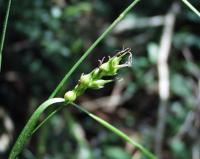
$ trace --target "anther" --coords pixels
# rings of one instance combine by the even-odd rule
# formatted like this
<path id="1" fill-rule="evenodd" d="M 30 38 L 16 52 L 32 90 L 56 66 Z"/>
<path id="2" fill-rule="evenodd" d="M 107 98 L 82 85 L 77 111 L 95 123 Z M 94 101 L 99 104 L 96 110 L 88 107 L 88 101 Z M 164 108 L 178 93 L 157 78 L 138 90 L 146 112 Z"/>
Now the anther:
<path id="1" fill-rule="evenodd" d="M 102 60 L 98 60 L 99 62 L 99 66 L 101 66 L 103 64 L 105 57 L 103 57 Z"/>

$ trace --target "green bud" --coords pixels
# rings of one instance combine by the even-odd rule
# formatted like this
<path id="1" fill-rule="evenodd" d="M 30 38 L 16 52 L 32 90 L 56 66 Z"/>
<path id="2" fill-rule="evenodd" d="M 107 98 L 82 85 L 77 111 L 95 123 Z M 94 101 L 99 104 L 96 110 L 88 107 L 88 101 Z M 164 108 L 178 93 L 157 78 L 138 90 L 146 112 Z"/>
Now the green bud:
<path id="1" fill-rule="evenodd" d="M 92 76 L 94 80 L 95 79 L 100 78 L 100 69 L 99 68 L 95 68 L 92 72 Z"/>
<path id="2" fill-rule="evenodd" d="M 87 75 L 82 75 L 79 81 L 80 85 L 82 85 L 84 87 L 88 87 L 90 83 L 92 80 L 91 74 L 85 74 Z"/>
<path id="3" fill-rule="evenodd" d="M 116 75 L 117 72 L 119 68 L 118 67 L 119 64 L 121 59 L 120 57 L 114 56 L 114 57 L 108 60 L 109 61 L 105 63 L 100 66 L 100 68 L 103 72 L 103 74 L 107 76 L 111 76 Z"/>
<path id="4" fill-rule="evenodd" d="M 110 62 L 109 62 L 111 67 L 116 68 L 119 64 L 121 60 L 121 58 L 116 56 L 114 57 L 111 59 L 110 58 Z"/>
<path id="5" fill-rule="evenodd" d="M 114 75 L 116 75 L 118 70 L 118 66 L 120 62 L 121 58 L 120 58 L 116 56 L 112 58 L 111 58 L 109 62 L 110 68 L 110 72 L 111 76 Z"/>
<path id="6" fill-rule="evenodd" d="M 111 76 L 115 75 L 116 71 L 114 71 L 114 70 L 111 66 L 109 62 L 109 61 L 105 63 L 100 66 L 99 68 L 102 72 L 101 71 L 102 76 Z"/>
<path id="7" fill-rule="evenodd" d="M 105 62 L 107 63 L 103 63 L 100 67 L 99 66 L 100 70 L 107 72 L 109 72 L 110 68 L 109 62 Z"/>
<path id="8" fill-rule="evenodd" d="M 65 101 L 72 102 L 76 99 L 77 96 L 76 95 L 75 91 L 69 91 L 65 93 L 64 97 Z"/>
<path id="9" fill-rule="evenodd" d="M 99 89 L 104 87 L 104 85 L 110 82 L 112 82 L 112 80 L 98 80 L 91 82 L 91 83 L 89 87 L 95 89 Z"/>

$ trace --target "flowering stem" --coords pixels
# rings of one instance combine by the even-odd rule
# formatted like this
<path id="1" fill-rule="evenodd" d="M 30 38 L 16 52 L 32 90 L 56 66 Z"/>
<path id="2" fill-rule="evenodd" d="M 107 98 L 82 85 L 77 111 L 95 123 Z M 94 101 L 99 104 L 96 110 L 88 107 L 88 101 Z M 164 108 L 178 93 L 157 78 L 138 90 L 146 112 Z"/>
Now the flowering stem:
<path id="1" fill-rule="evenodd" d="M 72 74 L 78 67 L 86 58 L 100 42 L 109 34 L 107 33 L 110 33 L 113 29 L 127 14 L 140 0 L 134 0 L 118 17 L 102 34 L 89 48 L 75 64 L 64 77 L 53 92 L 50 96 L 50 98 L 51 98 L 55 97 L 67 81 Z"/>
<path id="2" fill-rule="evenodd" d="M 127 14 L 140 0 L 134 0 L 118 17 L 102 34 L 89 48 L 75 64 L 64 77 L 53 92 L 52 93 L 49 98 L 49 99 L 55 97 L 67 81 L 72 74 L 79 66 L 85 59 L 93 50 L 106 36 L 110 32 L 111 32 L 114 27 L 124 18 Z M 52 116 L 58 112 L 58 108 L 54 110 L 34 129 L 34 133 L 35 132 Z"/>
<path id="3" fill-rule="evenodd" d="M 93 69 L 90 73 L 86 74 L 87 75 L 82 74 L 79 80 L 77 85 L 71 90 L 66 92 L 64 96 L 64 98 L 52 98 L 46 101 L 38 107 L 30 118 L 26 125 L 19 136 L 15 144 L 12 149 L 10 154 L 9 159 L 15 159 L 21 151 L 22 151 L 25 144 L 30 137 L 37 129 L 36 125 L 38 121 L 41 114 L 51 105 L 57 103 L 63 103 L 67 104 L 71 103 L 77 99 L 77 97 L 84 93 L 86 89 L 100 89 L 104 87 L 104 85 L 112 81 L 113 80 L 105 80 L 101 78 L 107 76 L 112 76 L 116 75 L 118 70 L 119 70 L 118 66 L 119 66 L 121 61 L 124 56 L 128 54 L 129 56 L 128 60 L 130 60 L 132 55 L 130 51 L 132 50 L 129 48 L 125 49 L 124 49 L 116 55 L 111 58 L 106 62 L 103 63 L 103 60 L 98 68 Z M 56 112 L 61 109 L 64 105 L 60 105 L 60 106 L 56 108 Z M 45 121 L 50 118 L 53 114 L 50 114 L 46 119 Z M 124 65 L 124 67 L 130 66 L 128 65 Z M 131 62 L 126 62 L 129 63 Z"/>
<path id="4" fill-rule="evenodd" d="M 200 17 L 200 13 L 190 2 L 186 0 L 182 0 L 183 2 L 183 4 L 184 2 L 186 6 L 187 6 L 195 13 Z"/>

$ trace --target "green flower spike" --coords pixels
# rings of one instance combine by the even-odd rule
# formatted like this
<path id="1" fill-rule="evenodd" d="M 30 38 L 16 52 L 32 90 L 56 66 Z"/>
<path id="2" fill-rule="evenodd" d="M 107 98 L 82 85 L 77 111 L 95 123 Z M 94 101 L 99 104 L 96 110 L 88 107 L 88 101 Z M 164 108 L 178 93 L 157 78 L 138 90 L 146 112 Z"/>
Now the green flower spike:
<path id="1" fill-rule="evenodd" d="M 111 58 L 109 56 L 109 58 L 108 62 L 104 63 L 99 67 L 102 71 L 104 74 L 104 76 L 112 76 L 116 75 L 118 70 L 121 68 L 126 67 L 130 67 L 132 63 L 132 58 L 131 49 L 129 48 L 127 48 L 117 53 L 117 55 Z M 124 56 L 126 55 L 129 54 L 129 56 L 127 62 L 123 64 L 120 64 L 121 61 Z"/>
<path id="2" fill-rule="evenodd" d="M 105 57 L 101 60 L 99 60 L 100 63 L 98 68 L 95 68 L 94 70 L 87 74 L 82 74 L 79 80 L 77 85 L 74 88 L 74 89 L 65 93 L 64 98 L 68 103 L 75 101 L 77 97 L 84 93 L 86 89 L 90 88 L 93 89 L 100 89 L 104 87 L 104 85 L 113 81 L 113 79 L 109 80 L 105 80 L 101 78 L 108 76 L 112 76 L 116 75 L 118 70 L 124 67 L 130 67 L 132 63 L 132 57 L 131 50 L 130 48 L 126 48 L 119 52 L 114 56 L 111 59 L 110 56 L 107 62 L 104 62 Z M 126 63 L 120 64 L 122 60 L 125 55 L 128 55 L 128 59 L 127 59 Z"/>

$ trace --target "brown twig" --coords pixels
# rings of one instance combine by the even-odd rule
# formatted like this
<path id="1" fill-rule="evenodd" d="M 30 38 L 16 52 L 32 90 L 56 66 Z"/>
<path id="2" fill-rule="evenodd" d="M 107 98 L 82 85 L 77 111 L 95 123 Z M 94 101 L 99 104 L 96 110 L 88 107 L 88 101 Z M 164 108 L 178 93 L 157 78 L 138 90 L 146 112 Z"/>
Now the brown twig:
<path id="1" fill-rule="evenodd" d="M 179 8 L 178 3 L 173 3 L 172 7 L 165 17 L 165 21 L 164 25 L 163 32 L 160 43 L 160 48 L 159 48 L 157 64 L 159 83 L 159 93 L 160 101 L 158 111 L 158 119 L 156 135 L 155 143 L 156 141 L 155 148 L 155 152 L 158 158 L 161 159 L 162 157 L 162 151 L 163 141 L 165 129 L 166 120 L 168 103 L 169 95 L 169 73 L 168 60 L 170 52 L 171 44 L 175 22 L 176 13 L 178 12 Z"/>

